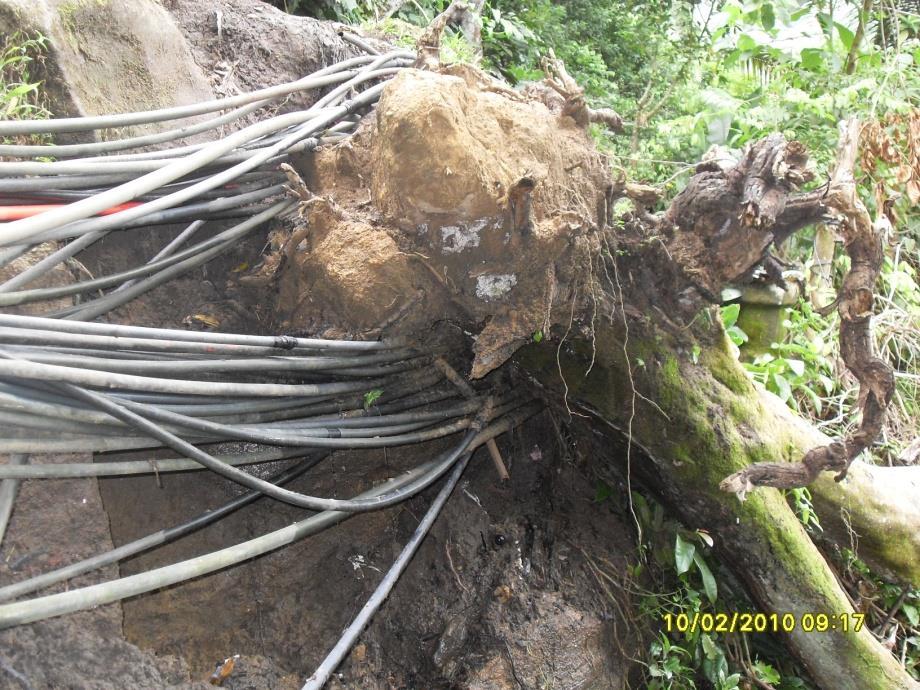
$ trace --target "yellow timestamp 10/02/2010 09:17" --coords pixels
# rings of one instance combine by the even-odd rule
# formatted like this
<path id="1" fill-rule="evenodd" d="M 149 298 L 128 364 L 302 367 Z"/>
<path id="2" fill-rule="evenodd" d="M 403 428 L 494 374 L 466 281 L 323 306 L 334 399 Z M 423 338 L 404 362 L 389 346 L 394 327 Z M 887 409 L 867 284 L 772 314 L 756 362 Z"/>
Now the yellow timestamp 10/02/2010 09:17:
<path id="1" fill-rule="evenodd" d="M 789 633 L 798 630 L 805 632 L 859 632 L 864 624 L 865 614 L 849 612 L 834 614 L 805 612 L 801 614 L 785 613 L 756 613 L 744 612 L 722 613 L 704 613 L 696 612 L 692 614 L 682 613 L 677 614 L 665 613 L 662 618 L 666 632 L 744 633 L 779 632 Z"/>

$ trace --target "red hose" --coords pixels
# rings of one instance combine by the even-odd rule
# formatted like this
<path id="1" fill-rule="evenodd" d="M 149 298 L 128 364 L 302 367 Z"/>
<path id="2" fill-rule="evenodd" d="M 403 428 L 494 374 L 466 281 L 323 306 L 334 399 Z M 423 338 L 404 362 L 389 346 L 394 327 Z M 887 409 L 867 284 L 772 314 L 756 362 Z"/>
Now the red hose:
<path id="1" fill-rule="evenodd" d="M 38 215 L 47 211 L 63 207 L 68 204 L 39 204 L 35 205 L 0 206 L 0 222 L 13 221 Z M 129 202 L 112 207 L 96 215 L 109 215 L 138 206 L 142 202 Z"/>

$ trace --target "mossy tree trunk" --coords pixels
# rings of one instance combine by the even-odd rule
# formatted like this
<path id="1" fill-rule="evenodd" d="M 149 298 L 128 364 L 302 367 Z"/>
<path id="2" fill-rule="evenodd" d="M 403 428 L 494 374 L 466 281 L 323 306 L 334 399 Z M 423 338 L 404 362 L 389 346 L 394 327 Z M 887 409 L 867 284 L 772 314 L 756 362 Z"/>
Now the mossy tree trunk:
<path id="1" fill-rule="evenodd" d="M 724 477 L 756 462 L 796 460 L 817 440 L 775 409 L 771 409 L 731 355 L 720 324 L 705 326 L 701 324 L 678 337 L 663 330 L 634 328 L 624 347 L 623 328 L 614 323 L 596 324 L 594 341 L 574 341 L 558 349 L 552 342 L 531 346 L 519 352 L 518 361 L 561 399 L 567 389 L 568 403 L 590 411 L 624 432 L 631 428 L 631 442 L 644 452 L 633 457 L 632 470 L 646 485 L 651 486 L 689 528 L 706 529 L 713 537 L 718 555 L 745 583 L 762 611 L 782 614 L 825 613 L 831 616 L 854 611 L 831 570 L 778 489 L 766 488 L 753 491 L 744 502 L 718 488 Z M 841 690 L 920 688 L 865 628 L 858 632 L 805 633 L 798 629 L 788 635 L 791 648 L 822 688 Z M 846 499 L 831 494 L 818 505 L 833 506 Z M 905 543 L 917 554 L 917 537 L 913 534 Z M 851 515 L 868 524 L 872 520 L 853 508 Z M 917 574 L 915 562 L 907 564 L 908 573 Z M 820 484 L 815 491 L 824 496 Z"/>
<path id="2" fill-rule="evenodd" d="M 918 581 L 918 515 L 915 506 L 898 516 L 883 517 L 891 504 L 867 488 L 869 471 L 854 471 L 854 490 L 834 484 L 828 469 L 844 480 L 856 456 L 871 444 L 884 421 L 893 386 L 893 373 L 873 354 L 869 329 L 874 288 L 882 258 L 882 245 L 857 194 L 853 176 L 860 125 L 852 120 L 843 128 L 837 166 L 827 187 L 805 192 L 796 190 L 812 178 L 803 145 L 775 134 L 749 146 L 737 162 L 705 161 L 663 214 L 653 216 L 633 197 L 636 214 L 617 228 L 603 227 L 602 276 L 597 278 L 608 301 L 601 309 L 595 296 L 590 325 L 584 317 L 576 339 L 530 347 L 518 354 L 521 364 L 554 390 L 629 435 L 630 442 L 644 449 L 645 462 L 629 463 L 689 527 L 708 530 L 723 561 L 732 566 L 764 613 L 824 614 L 834 618 L 854 611 L 823 557 L 777 489 L 813 485 L 825 519 L 836 525 L 841 507 L 849 509 L 851 526 L 863 531 L 871 562 L 905 580 Z M 841 318 L 841 354 L 860 384 L 861 425 L 850 437 L 831 441 L 795 421 L 792 414 L 757 390 L 731 352 L 715 306 L 725 284 L 749 280 L 758 266 L 774 281 L 782 276 L 769 250 L 800 229 L 820 221 L 836 224 L 852 261 L 836 305 Z M 796 629 L 787 635 L 791 649 L 822 688 L 862 690 L 920 687 L 867 629 L 820 633 Z"/>

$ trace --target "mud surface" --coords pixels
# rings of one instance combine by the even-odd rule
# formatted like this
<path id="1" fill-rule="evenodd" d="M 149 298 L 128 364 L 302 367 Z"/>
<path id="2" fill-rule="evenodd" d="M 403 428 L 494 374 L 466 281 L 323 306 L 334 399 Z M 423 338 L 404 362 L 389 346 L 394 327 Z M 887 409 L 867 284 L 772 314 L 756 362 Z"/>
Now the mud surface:
<path id="1" fill-rule="evenodd" d="M 127 642 L 123 636 L 121 606 L 113 604 L 82 613 L 0 631 L 0 688 L 18 688 L 40 690 L 115 690 L 127 687 L 152 690 L 163 688 L 197 689 L 210 686 L 191 683 L 187 662 L 177 657 L 154 655 Z M 22 580 L 112 548 L 108 516 L 103 506 L 95 480 L 25 481 L 20 488 L 10 524 L 0 552 L 0 586 Z M 118 567 L 110 566 L 98 572 L 82 576 L 42 592 L 51 593 L 118 576 Z M 87 462 L 90 456 L 45 456 L 42 461 Z"/>
<path id="2" fill-rule="evenodd" d="M 585 462 L 559 454 L 560 444 L 545 413 L 500 441 L 513 479 L 500 486 L 486 452 L 477 453 L 460 486 L 392 595 L 341 669 L 334 687 L 409 688 L 619 687 L 625 670 L 611 628 L 611 603 L 605 600 L 585 560 L 623 565 L 615 555 L 631 552 L 631 532 L 609 503 L 595 503 L 596 483 Z M 360 607 L 413 530 L 434 492 L 430 491 L 399 507 L 356 517 L 317 536 L 238 567 L 94 611 L 20 627 L 0 634 L 3 669 L 11 680 L 19 673 L 34 688 L 196 688 L 208 677 L 218 660 L 241 654 L 227 688 L 298 688 Z M 0 583 L 10 582 L 88 556 L 217 506 L 240 492 L 238 487 L 207 473 L 154 476 L 101 480 L 99 492 L 90 480 L 25 483 L 2 555 Z M 303 517 L 302 511 L 264 499 L 189 537 L 121 565 L 122 576 L 195 555 L 276 529 Z M 291 486 L 323 495 L 346 497 L 435 453 L 431 444 L 386 453 L 336 453 Z M 116 576 L 115 567 L 77 578 L 70 587 Z"/>
<path id="3" fill-rule="evenodd" d="M 613 688 L 620 672 L 604 617 L 606 607 L 585 567 L 582 549 L 596 557 L 629 551 L 628 536 L 606 507 L 592 502 L 594 487 L 582 471 L 558 458 L 552 435 L 538 433 L 546 418 L 529 424 L 502 444 L 512 465 L 512 483 L 501 488 L 484 452 L 477 455 L 465 479 L 402 580 L 341 673 L 343 687 L 430 687 L 454 684 L 473 687 L 515 687 L 511 667 L 534 688 L 538 677 L 555 678 L 556 687 L 583 687 L 588 680 Z M 396 508 L 354 518 L 319 535 L 248 564 L 124 603 L 126 637 L 161 654 L 185 656 L 194 670 L 205 674 L 217 660 L 235 653 L 274 660 L 276 687 L 299 687 L 363 603 L 408 538 L 433 493 Z M 116 544 L 162 525 L 162 515 L 190 515 L 209 505 L 217 505 L 238 492 L 237 487 L 204 474 L 194 480 L 164 477 L 161 490 L 150 477 L 102 481 L 102 491 Z M 432 455 L 438 447 L 430 445 L 387 452 L 334 454 L 293 486 L 322 495 L 347 497 Z M 194 536 L 124 566 L 122 573 L 134 572 L 274 530 L 304 516 L 302 511 L 264 500 Z"/>

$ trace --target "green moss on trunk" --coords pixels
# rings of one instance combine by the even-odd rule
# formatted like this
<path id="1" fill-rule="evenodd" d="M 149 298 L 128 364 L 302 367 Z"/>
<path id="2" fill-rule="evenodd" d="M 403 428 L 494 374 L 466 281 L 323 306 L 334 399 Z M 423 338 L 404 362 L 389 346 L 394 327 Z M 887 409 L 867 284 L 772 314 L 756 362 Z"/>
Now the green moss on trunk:
<path id="1" fill-rule="evenodd" d="M 852 609 L 827 565 L 780 493 L 774 489 L 758 490 L 744 503 L 717 489 L 722 478 L 755 461 L 798 458 L 804 450 L 790 427 L 765 407 L 758 392 L 732 356 L 721 330 L 711 333 L 698 333 L 703 345 L 698 365 L 692 362 L 685 344 L 660 333 L 632 338 L 628 349 L 632 373 L 639 394 L 631 426 L 634 443 L 646 451 L 651 464 L 634 468 L 646 482 L 656 487 L 689 528 L 705 528 L 714 536 L 719 554 L 747 583 L 753 596 L 766 612 L 839 614 Z M 532 345 L 519 353 L 519 362 L 552 388 L 561 392 L 560 369 L 572 400 L 584 401 L 620 430 L 628 428 L 632 398 L 623 344 L 612 327 L 597 327 L 595 364 L 586 376 L 592 343 L 577 341 L 557 354 L 552 344 Z M 862 690 L 919 687 L 865 629 L 859 633 L 790 633 L 791 647 L 823 688 Z"/>

